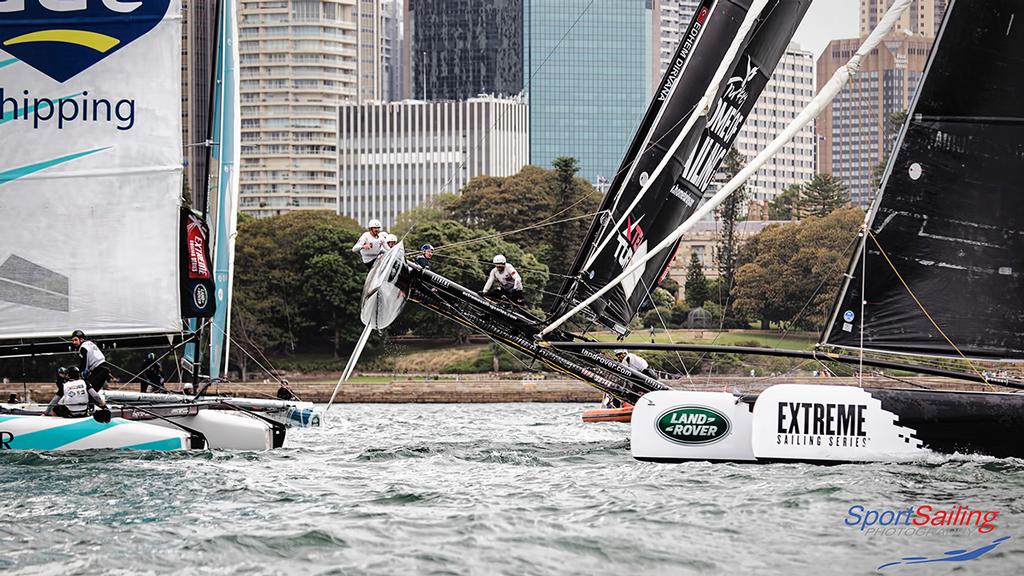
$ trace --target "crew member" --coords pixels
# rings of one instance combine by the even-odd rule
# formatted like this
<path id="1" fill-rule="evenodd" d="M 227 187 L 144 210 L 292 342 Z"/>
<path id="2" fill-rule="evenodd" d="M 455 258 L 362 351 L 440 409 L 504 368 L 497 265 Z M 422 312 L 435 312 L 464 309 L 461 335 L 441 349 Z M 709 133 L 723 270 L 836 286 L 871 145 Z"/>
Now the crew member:
<path id="1" fill-rule="evenodd" d="M 376 259 L 385 249 L 385 244 L 388 234 L 381 232 L 381 222 L 377 219 L 371 219 L 368 224 L 367 229 L 353 246 L 351 251 L 360 253 L 363 264 L 368 270 L 371 269 Z"/>
<path id="2" fill-rule="evenodd" d="M 284 379 L 281 381 L 281 385 L 276 394 L 277 398 L 281 400 L 295 400 L 297 399 L 293 392 L 290 389 L 288 379 Z"/>
<path id="3" fill-rule="evenodd" d="M 93 403 L 105 409 L 106 405 L 102 397 L 88 384 L 82 379 L 80 369 L 74 365 L 66 369 L 67 381 L 61 383 L 61 377 L 58 372 L 58 390 L 46 408 L 44 415 L 54 415 L 67 418 L 87 416 Z"/>
<path id="4" fill-rule="evenodd" d="M 624 365 L 629 367 L 651 378 L 657 379 L 656 374 L 651 370 L 648 362 L 638 355 L 628 352 L 624 349 L 616 349 L 614 352 L 617 360 Z"/>
<path id="5" fill-rule="evenodd" d="M 430 243 L 421 245 L 420 250 L 421 254 L 415 259 L 415 263 L 424 269 L 429 269 L 431 266 L 431 260 L 433 256 L 433 247 Z"/>
<path id="6" fill-rule="evenodd" d="M 164 384 L 165 381 L 163 376 L 161 363 L 156 358 L 155 353 L 148 353 L 141 374 L 140 391 L 144 393 L 148 392 L 151 387 L 153 392 L 161 392 L 165 391 Z"/>
<path id="7" fill-rule="evenodd" d="M 507 263 L 506 259 L 502 254 L 494 255 L 493 261 L 494 267 L 490 273 L 483 289 L 484 296 L 499 298 L 503 296 L 517 304 L 524 303 L 522 279 L 513 266 Z"/>
<path id="8" fill-rule="evenodd" d="M 386 250 L 389 250 L 395 247 L 398 242 L 398 239 L 396 235 L 388 233 L 386 233 Z"/>
<path id="9" fill-rule="evenodd" d="M 79 369 L 82 375 L 92 388 L 98 392 L 103 389 L 110 376 L 110 371 L 103 354 L 97 345 L 87 338 L 82 330 L 75 330 L 72 334 L 71 342 L 80 355 Z"/>

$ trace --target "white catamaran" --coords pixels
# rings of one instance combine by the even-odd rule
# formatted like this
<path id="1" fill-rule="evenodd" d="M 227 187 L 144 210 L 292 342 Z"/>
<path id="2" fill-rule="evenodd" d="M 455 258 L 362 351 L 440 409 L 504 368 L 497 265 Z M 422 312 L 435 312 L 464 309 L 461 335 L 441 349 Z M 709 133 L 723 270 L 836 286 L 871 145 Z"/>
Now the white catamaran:
<path id="1" fill-rule="evenodd" d="M 0 11 L 0 29 L 7 58 L 0 52 L 0 99 L 4 104 L 0 130 L 5 130 L 3 164 L 0 168 L 0 226 L 6 239 L 0 249 L 0 355 L 10 357 L 68 353 L 71 330 L 82 329 L 103 348 L 196 346 L 199 337 L 181 319 L 210 317 L 210 379 L 219 378 L 225 372 L 238 175 L 234 164 L 239 149 L 237 27 L 234 0 L 219 3 L 212 130 L 213 206 L 196 214 L 182 208 L 181 69 L 181 6 L 178 0 L 141 3 L 83 3 L 84 8 L 52 11 L 40 2 Z M 205 447 L 260 450 L 282 446 L 287 426 L 318 426 L 322 417 L 310 402 L 107 392 L 114 419 L 42 417 L 40 405 L 0 405 L 0 445 L 3 449 L 60 450 L 105 448 L 174 450 Z M 213 266 L 209 259 L 206 224 L 200 216 L 211 211 L 215 225 Z"/>

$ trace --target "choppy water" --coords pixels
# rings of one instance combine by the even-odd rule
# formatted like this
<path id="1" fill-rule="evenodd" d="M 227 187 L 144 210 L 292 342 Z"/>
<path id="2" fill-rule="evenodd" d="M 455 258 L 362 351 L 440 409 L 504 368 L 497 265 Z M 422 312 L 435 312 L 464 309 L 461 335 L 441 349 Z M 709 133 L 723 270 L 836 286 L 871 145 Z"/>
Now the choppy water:
<path id="1" fill-rule="evenodd" d="M 107 574 L 517 574 L 871 574 L 882 564 L 908 556 L 940 557 L 948 550 L 974 550 L 1001 536 L 1012 537 L 975 560 L 886 567 L 882 574 L 1023 574 L 1024 562 L 1024 461 L 936 458 L 917 464 L 818 466 L 800 465 L 654 464 L 634 462 L 628 452 L 628 424 L 581 424 L 582 404 L 507 404 L 503 405 L 347 405 L 334 408 L 329 429 L 291 431 L 286 449 L 263 453 L 212 452 L 170 455 L 132 453 L 0 454 L 0 574 L 102 573 Z M 868 536 L 842 524 L 849 507 L 858 503 L 873 508 L 960 504 L 1000 511 L 996 529 L 989 534 Z"/>

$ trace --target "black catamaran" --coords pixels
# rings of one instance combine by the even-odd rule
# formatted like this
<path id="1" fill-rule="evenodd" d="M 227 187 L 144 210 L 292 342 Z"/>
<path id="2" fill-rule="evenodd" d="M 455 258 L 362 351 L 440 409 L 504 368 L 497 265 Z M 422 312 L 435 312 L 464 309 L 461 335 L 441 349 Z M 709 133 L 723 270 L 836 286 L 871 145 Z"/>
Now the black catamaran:
<path id="1" fill-rule="evenodd" d="M 366 283 L 363 319 L 369 330 L 390 324 L 407 298 L 634 405 L 631 450 L 642 460 L 865 461 L 914 457 L 929 451 L 1024 456 L 1024 394 L 862 388 L 857 386 L 775 385 L 757 395 L 677 390 L 594 352 L 612 345 L 587 341 L 561 324 L 574 313 L 582 313 L 582 326 L 599 323 L 623 335 L 642 302 L 660 282 L 686 224 L 706 212 L 763 161 L 764 152 L 711 199 L 702 201 L 706 188 L 806 11 L 809 0 L 719 1 L 702 1 L 652 102 L 564 284 L 550 321 L 490 300 L 435 273 L 406 262 L 398 249 L 379 261 Z M 1024 33 L 1014 18 L 1024 13 L 1022 0 L 951 1 L 906 124 L 899 139 L 823 339 L 823 346 L 985 360 L 1020 358 L 1024 340 L 1021 282 L 1024 208 L 1015 199 L 1024 170 Z M 795 122 L 809 122 L 892 26 L 910 0 L 898 0 L 856 55 Z M 988 382 L 984 373 L 965 376 Z"/>

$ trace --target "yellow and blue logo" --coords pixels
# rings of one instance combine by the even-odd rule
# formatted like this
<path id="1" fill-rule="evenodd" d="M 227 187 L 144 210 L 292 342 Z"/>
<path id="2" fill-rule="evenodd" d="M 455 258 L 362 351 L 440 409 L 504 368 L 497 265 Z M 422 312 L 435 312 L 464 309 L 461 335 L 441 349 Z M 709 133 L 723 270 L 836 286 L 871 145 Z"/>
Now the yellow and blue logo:
<path id="1" fill-rule="evenodd" d="M 171 0 L 2 0 L 0 4 L 0 49 L 59 82 L 64 82 L 101 61 L 152 30 L 164 18 Z"/>

